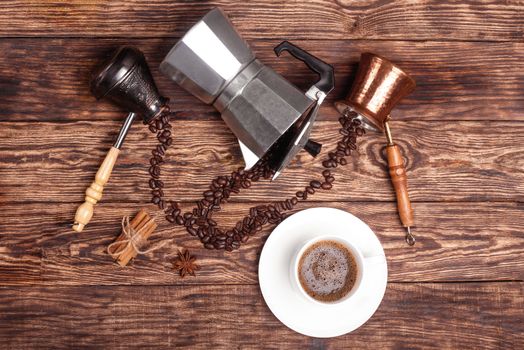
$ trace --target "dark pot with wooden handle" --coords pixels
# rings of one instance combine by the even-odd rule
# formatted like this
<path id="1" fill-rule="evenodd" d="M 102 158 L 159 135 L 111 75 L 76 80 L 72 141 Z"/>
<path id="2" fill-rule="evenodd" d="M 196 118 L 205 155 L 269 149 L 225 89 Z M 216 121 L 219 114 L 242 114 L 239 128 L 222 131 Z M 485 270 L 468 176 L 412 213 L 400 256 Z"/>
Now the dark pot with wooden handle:
<path id="1" fill-rule="evenodd" d="M 81 232 L 93 216 L 94 206 L 101 198 L 104 187 L 108 181 L 124 140 L 136 116 L 140 116 L 145 124 L 169 112 L 168 100 L 160 95 L 154 81 L 142 52 L 132 47 L 121 47 L 105 62 L 93 72 L 90 84 L 91 90 L 97 99 L 107 98 L 129 112 L 113 146 L 109 151 L 98 171 L 93 182 L 86 191 L 85 202 L 77 208 L 74 221 L 73 230 Z"/>

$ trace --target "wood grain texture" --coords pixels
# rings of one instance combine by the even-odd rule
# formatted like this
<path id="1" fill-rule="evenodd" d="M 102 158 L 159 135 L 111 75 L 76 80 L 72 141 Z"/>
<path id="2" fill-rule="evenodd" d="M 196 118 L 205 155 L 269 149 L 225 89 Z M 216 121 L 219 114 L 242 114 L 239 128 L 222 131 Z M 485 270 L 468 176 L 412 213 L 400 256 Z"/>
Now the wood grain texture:
<path id="1" fill-rule="evenodd" d="M 524 201 L 524 122 L 435 122 L 413 121 L 392 123 L 395 140 L 406 158 L 411 200 L 416 201 Z M 2 204 L 34 202 L 61 203 L 77 205 L 83 201 L 85 188 L 90 184 L 99 165 L 118 131 L 120 122 L 109 122 L 34 123 L 30 122 L 0 123 L 0 179 Z M 166 197 L 184 201 L 199 200 L 215 176 L 228 174 L 242 165 L 239 148 L 234 137 L 222 121 L 191 121 L 174 119 L 173 123 L 174 142 L 162 171 L 166 186 Z M 336 180 L 334 190 L 317 192 L 311 199 L 333 201 L 393 201 L 395 197 L 389 178 L 385 152 L 385 136 L 369 132 L 358 141 L 358 152 L 351 157 L 347 166 L 335 169 Z M 131 130 L 104 194 L 102 202 L 146 202 L 151 199 L 147 183 L 150 152 L 155 144 L 153 135 L 138 122 Z M 339 141 L 338 122 L 318 122 L 313 131 L 312 138 L 324 144 L 323 152 L 316 159 L 303 152 L 275 182 L 260 181 L 248 190 L 231 197 L 231 201 L 264 201 L 287 198 L 306 185 L 314 178 L 320 178 L 322 170 L 321 160 Z"/>
<path id="2" fill-rule="evenodd" d="M 365 38 L 382 39 L 410 38 L 416 40 L 522 40 L 523 15 L 520 1 L 466 1 L 449 3 L 436 0 L 406 2 L 401 0 L 385 1 L 314 0 L 303 3 L 270 1 L 217 1 L 187 2 L 134 0 L 102 1 L 78 0 L 65 2 L 58 0 L 41 1 L 3 0 L 0 15 L 0 23 L 8 23 L 10 26 L 0 26 L 0 36 L 70 36 L 105 37 L 112 36 L 165 37 L 180 36 L 209 10 L 220 5 L 228 14 L 239 31 L 247 38 L 273 37 L 328 39 L 361 39 Z"/>
<path id="3" fill-rule="evenodd" d="M 257 286 L 145 287 L 57 287 L 35 288 L 0 288 L 0 342 L 11 348 L 26 349 L 44 346 L 55 349 L 82 348 L 157 348 L 270 349 L 294 348 L 311 349 L 373 348 L 476 349 L 518 349 L 523 345 L 524 323 L 522 312 L 524 305 L 522 283 L 492 284 L 453 284 L 389 284 L 384 300 L 376 313 L 366 325 L 348 336 L 329 339 L 316 339 L 303 336 L 288 329 L 273 316 L 265 304 Z"/>
<path id="4" fill-rule="evenodd" d="M 297 44 L 335 66 L 336 87 L 324 103 L 320 113 L 320 119 L 336 120 L 339 116 L 332 106 L 334 101 L 345 97 L 353 80 L 361 53 L 368 51 L 383 55 L 399 65 L 413 76 L 418 84 L 416 90 L 396 107 L 392 114 L 394 121 L 435 120 L 524 120 L 524 43 L 508 42 L 420 42 L 398 41 L 361 41 L 339 40 L 329 42 L 318 40 L 296 40 Z M 206 105 L 184 91 L 158 71 L 158 65 L 178 38 L 128 39 L 4 39 L 0 40 L 0 121 L 41 121 L 104 120 L 117 119 L 122 111 L 107 101 L 97 102 L 89 92 L 88 83 L 91 70 L 120 45 L 134 45 L 144 51 L 161 93 L 171 99 L 171 107 L 181 118 L 198 120 L 207 119 L 219 120 L 219 116 L 212 107 Z M 317 78 L 305 66 L 288 55 L 276 58 L 272 48 L 282 40 L 277 38 L 270 40 L 250 40 L 250 44 L 260 59 L 305 91 Z"/>
<path id="5" fill-rule="evenodd" d="M 119 235 L 122 215 L 134 215 L 144 204 L 101 204 L 89 226 L 80 234 L 73 233 L 70 227 L 75 208 L 74 204 L 59 204 L 34 203 L 21 205 L 11 205 L 0 212 L 0 279 L 3 285 L 102 285 L 220 284 L 257 283 L 258 258 L 265 240 L 274 227 L 267 226 L 238 251 L 231 253 L 204 250 L 199 241 L 190 236 L 183 228 L 170 224 L 162 218 L 157 219 L 159 226 L 149 241 L 158 243 L 167 239 L 167 244 L 159 250 L 139 257 L 126 268 L 120 268 L 106 252 L 106 247 Z M 349 211 L 368 223 L 381 240 L 388 260 L 390 281 L 402 282 L 419 281 L 455 281 L 524 280 L 524 224 L 521 219 L 524 212 L 524 206 L 514 203 L 414 203 L 417 221 L 413 231 L 417 238 L 417 244 L 410 248 L 404 241 L 404 230 L 400 224 L 394 203 L 307 202 L 298 206 L 297 210 L 321 206 L 334 207 Z M 173 269 L 173 262 L 180 247 L 189 248 L 197 257 L 201 266 L 196 278 L 180 278 Z M 248 212 L 249 204 L 231 203 L 224 206 L 225 212 L 219 212 L 215 217 L 221 226 L 231 227 Z M 149 211 L 154 212 L 154 206 L 148 205 Z"/>
<path id="6" fill-rule="evenodd" d="M 524 110 L 524 8 L 522 1 L 356 0 L 267 1 L 75 0 L 3 0 L 0 8 L 0 348 L 157 348 L 328 349 L 357 348 L 524 349 Z M 235 253 L 207 251 L 181 228 L 170 226 L 162 217 L 151 241 L 170 240 L 167 246 L 135 259 L 127 268 L 118 267 L 105 249 L 119 235 L 122 215 L 133 215 L 144 205 L 153 213 L 147 186 L 147 165 L 154 138 L 140 123 L 134 125 L 93 219 L 83 234 L 74 234 L 70 228 L 75 211 L 126 114 L 105 100 L 97 102 L 87 89 L 92 68 L 119 45 L 134 45 L 144 51 L 162 94 L 171 98 L 175 129 L 174 146 L 164 170 L 169 196 L 182 200 L 187 209 L 214 176 L 230 172 L 242 163 L 235 139 L 212 108 L 198 101 L 159 73 L 157 66 L 171 47 L 192 24 L 214 6 L 222 6 L 259 58 L 305 91 L 316 76 L 287 55 L 277 59 L 271 49 L 281 41 L 288 39 L 335 66 L 337 85 L 324 104 L 314 137 L 325 144 L 324 154 L 337 143 L 337 115 L 332 102 L 344 97 L 352 83 L 361 51 L 385 55 L 410 73 L 419 87 L 393 111 L 392 131 L 408 162 L 407 169 L 415 216 L 416 247 L 406 246 L 387 172 L 384 136 L 370 133 L 359 140 L 359 149 L 344 170 L 336 169 L 337 181 L 333 192 L 319 193 L 296 210 L 325 205 L 350 211 L 368 223 L 380 238 L 388 258 L 389 282 L 385 297 L 373 319 L 352 334 L 332 339 L 307 338 L 286 328 L 268 311 L 257 286 L 257 266 L 261 247 L 272 229 L 269 225 Z M 216 218 L 220 225 L 231 226 L 254 205 L 290 196 L 322 168 L 319 163 L 303 153 L 276 183 L 261 182 L 234 198 Z M 196 278 L 179 278 L 172 266 L 178 247 L 190 248 L 202 266 Z"/>

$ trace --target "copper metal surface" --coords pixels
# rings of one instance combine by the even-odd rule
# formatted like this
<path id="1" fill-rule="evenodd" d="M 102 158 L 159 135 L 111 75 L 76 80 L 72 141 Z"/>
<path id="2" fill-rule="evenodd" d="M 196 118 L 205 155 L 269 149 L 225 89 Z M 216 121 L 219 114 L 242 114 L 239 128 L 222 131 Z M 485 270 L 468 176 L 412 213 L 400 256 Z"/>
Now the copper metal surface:
<path id="1" fill-rule="evenodd" d="M 416 85 L 414 80 L 406 73 L 388 60 L 372 53 L 362 53 L 360 62 L 356 77 L 351 89 L 345 100 L 336 102 L 335 106 L 341 114 L 347 113 L 348 108 L 358 113 L 364 120 L 367 127 L 376 130 L 384 131 L 384 123 L 395 105 L 404 97 L 413 91 Z"/>

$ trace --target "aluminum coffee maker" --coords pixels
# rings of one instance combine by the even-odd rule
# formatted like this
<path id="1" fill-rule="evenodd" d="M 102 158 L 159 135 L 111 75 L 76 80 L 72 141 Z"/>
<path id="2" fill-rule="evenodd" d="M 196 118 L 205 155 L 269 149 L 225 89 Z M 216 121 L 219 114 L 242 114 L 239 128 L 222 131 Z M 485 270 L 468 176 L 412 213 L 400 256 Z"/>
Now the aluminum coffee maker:
<path id="1" fill-rule="evenodd" d="M 277 56 L 286 51 L 303 62 L 321 78 L 304 93 L 273 70 L 259 61 L 221 9 L 215 8 L 208 13 L 186 33 L 182 39 L 173 47 L 160 65 L 160 71 L 207 104 L 213 105 L 221 114 L 222 118 L 238 139 L 247 170 L 266 155 L 269 164 L 275 172 L 274 180 L 302 148 L 315 157 L 320 151 L 321 145 L 308 139 L 320 105 L 326 96 L 334 88 L 334 74 L 331 66 L 287 41 L 282 42 L 274 49 Z"/>

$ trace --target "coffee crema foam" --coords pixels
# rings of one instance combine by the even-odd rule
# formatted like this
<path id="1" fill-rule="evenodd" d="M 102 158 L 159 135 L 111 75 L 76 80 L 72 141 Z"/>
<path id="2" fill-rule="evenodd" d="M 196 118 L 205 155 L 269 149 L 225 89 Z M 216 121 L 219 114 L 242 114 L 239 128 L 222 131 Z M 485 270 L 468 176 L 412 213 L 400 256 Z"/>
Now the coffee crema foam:
<path id="1" fill-rule="evenodd" d="M 348 248 L 336 241 L 328 240 L 323 240 L 313 244 L 304 252 L 300 258 L 298 266 L 298 272 L 299 280 L 303 288 L 309 296 L 319 301 L 326 302 L 334 302 L 340 300 L 350 292 L 355 283 L 357 275 L 357 267 L 355 259 Z"/>

